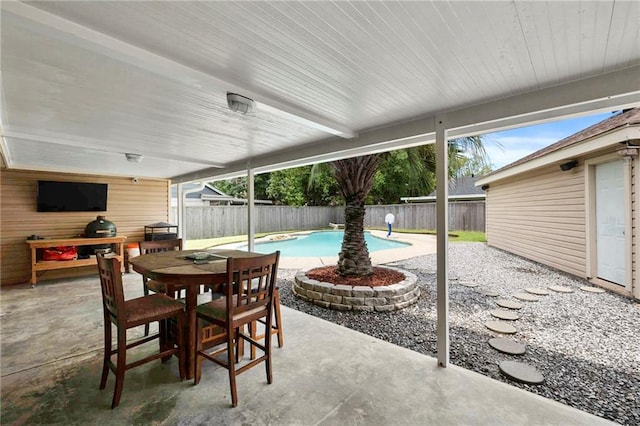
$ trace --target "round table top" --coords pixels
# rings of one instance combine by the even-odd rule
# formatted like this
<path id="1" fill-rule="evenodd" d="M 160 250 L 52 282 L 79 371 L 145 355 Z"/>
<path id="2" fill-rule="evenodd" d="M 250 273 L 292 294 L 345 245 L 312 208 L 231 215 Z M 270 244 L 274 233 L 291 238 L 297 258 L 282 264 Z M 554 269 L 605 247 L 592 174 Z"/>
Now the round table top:
<path id="1" fill-rule="evenodd" d="M 135 271 L 145 275 L 152 279 L 166 282 L 172 279 L 183 280 L 186 278 L 193 277 L 200 280 L 205 277 L 226 274 L 227 258 L 232 257 L 252 257 L 261 256 L 262 254 L 239 250 L 225 249 L 213 249 L 203 250 L 198 250 L 167 251 L 152 253 L 130 258 L 129 261 Z M 191 257 L 196 253 L 205 253 L 210 253 L 210 258 L 203 260 L 195 260 Z"/>

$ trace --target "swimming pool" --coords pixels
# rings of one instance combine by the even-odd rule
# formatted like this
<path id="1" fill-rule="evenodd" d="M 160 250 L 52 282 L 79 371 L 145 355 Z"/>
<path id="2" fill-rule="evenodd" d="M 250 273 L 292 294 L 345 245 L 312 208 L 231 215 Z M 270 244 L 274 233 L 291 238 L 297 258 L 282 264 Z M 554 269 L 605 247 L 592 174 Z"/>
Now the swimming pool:
<path id="1" fill-rule="evenodd" d="M 344 233 L 343 231 L 319 231 L 306 234 L 296 235 L 296 239 L 292 239 L 277 241 L 257 242 L 255 246 L 255 251 L 259 253 L 270 253 L 280 249 L 282 257 L 314 257 L 337 256 L 340 251 Z M 365 231 L 365 239 L 369 252 L 410 246 L 410 244 L 376 237 Z"/>

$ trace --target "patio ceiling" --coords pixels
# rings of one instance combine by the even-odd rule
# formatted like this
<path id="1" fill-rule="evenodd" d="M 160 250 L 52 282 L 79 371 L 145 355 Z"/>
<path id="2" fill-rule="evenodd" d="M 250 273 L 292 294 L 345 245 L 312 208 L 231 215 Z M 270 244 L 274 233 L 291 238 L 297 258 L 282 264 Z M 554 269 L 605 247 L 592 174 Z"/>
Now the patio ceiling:
<path id="1" fill-rule="evenodd" d="M 170 2 L 1 2 L 2 86 L 1 147 L 5 168 L 162 178 L 177 182 L 244 175 L 249 164 L 256 172 L 433 142 L 436 118 L 444 120 L 450 136 L 474 134 L 546 120 L 640 104 L 640 1 L 548 2 L 357 2 Z M 226 92 L 238 93 L 256 100 L 254 112 L 244 115 L 228 110 Z M 126 162 L 125 152 L 144 155 L 142 163 Z"/>

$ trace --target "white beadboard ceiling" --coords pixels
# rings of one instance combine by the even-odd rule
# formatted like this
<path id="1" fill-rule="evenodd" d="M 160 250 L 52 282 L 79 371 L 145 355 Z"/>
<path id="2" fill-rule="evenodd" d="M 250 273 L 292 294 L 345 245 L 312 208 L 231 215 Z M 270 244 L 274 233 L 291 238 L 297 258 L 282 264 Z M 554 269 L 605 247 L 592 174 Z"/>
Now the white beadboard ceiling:
<path id="1" fill-rule="evenodd" d="M 231 1 L 120 2 L 102 1 L 1 2 L 2 152 L 7 168 L 163 178 L 179 181 L 242 175 L 249 165 L 258 172 L 433 141 L 436 118 L 444 120 L 453 137 L 596 111 L 613 110 L 640 103 L 640 1 L 597 1 L 481 1 L 394 2 L 328 1 L 247 2 Z M 255 110 L 245 116 L 229 110 L 225 102 L 228 90 L 256 100 Z M 141 163 L 126 162 L 125 152 L 144 155 Z"/>

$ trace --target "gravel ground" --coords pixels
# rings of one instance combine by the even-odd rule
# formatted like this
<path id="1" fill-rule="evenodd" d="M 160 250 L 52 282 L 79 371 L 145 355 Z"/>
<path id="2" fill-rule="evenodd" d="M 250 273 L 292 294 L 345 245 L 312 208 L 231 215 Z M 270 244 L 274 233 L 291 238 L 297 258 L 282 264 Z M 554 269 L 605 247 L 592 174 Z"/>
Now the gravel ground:
<path id="1" fill-rule="evenodd" d="M 627 425 L 640 425 L 640 304 L 612 293 L 595 294 L 580 290 L 587 282 L 522 258 L 488 247 L 482 243 L 457 243 L 449 245 L 450 283 L 450 349 L 451 363 L 610 420 Z M 403 310 L 390 313 L 342 312 L 324 309 L 296 298 L 291 291 L 295 270 L 280 270 L 281 304 L 430 356 L 436 357 L 436 255 L 426 255 L 390 264 L 416 273 L 422 293 L 419 302 Z M 511 323 L 519 330 L 512 338 L 526 345 L 526 353 L 522 355 L 506 355 L 487 345 L 491 337 L 507 337 L 491 331 L 484 326 L 485 321 L 497 320 L 488 313 L 497 307 L 496 298 L 483 295 L 480 290 L 491 289 L 499 293 L 499 298 L 518 301 L 511 296 L 529 287 L 546 288 L 553 285 L 573 288 L 573 293 L 552 293 L 537 302 L 521 302 L 520 319 Z M 542 385 L 526 385 L 509 380 L 499 372 L 498 363 L 504 359 L 525 362 L 537 369 L 546 378 Z M 464 281 L 471 281 L 480 285 L 474 289 L 460 285 Z"/>

